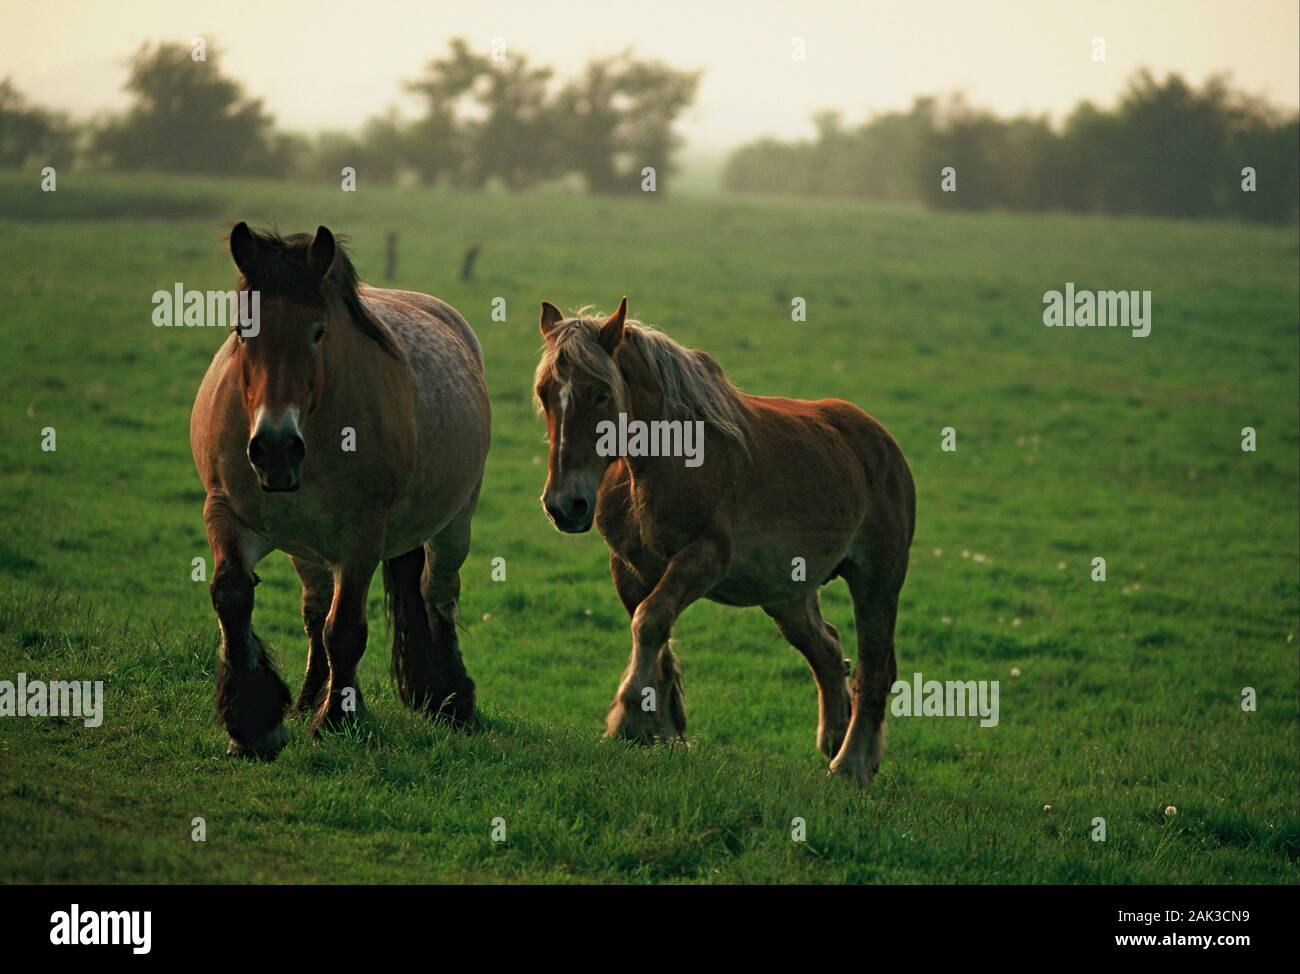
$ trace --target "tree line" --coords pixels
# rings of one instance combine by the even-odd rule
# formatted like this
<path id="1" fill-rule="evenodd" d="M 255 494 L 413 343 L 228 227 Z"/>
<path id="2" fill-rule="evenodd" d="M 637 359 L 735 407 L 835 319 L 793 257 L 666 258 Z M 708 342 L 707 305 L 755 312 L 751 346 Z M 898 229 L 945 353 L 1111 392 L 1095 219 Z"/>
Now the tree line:
<path id="1" fill-rule="evenodd" d="M 856 127 L 847 127 L 838 112 L 815 115 L 816 138 L 793 142 L 762 139 L 738 148 L 728 159 L 723 177 L 727 189 L 744 192 L 919 201 L 937 209 L 1099 212 L 1185 218 L 1230 218 L 1259 222 L 1294 223 L 1300 215 L 1300 117 L 1233 89 L 1223 77 L 1210 78 L 1199 90 L 1174 73 L 1159 80 L 1146 70 L 1132 76 L 1116 106 L 1108 111 L 1085 101 L 1078 104 L 1058 127 L 1042 116 L 1003 118 L 968 105 L 961 96 L 916 98 L 909 111 L 883 113 Z"/>
<path id="2" fill-rule="evenodd" d="M 84 164 L 104 169 L 339 180 L 345 166 L 373 184 L 405 179 L 475 190 L 495 186 L 516 190 L 553 180 L 578 180 L 589 191 L 608 194 L 640 192 L 644 167 L 655 168 L 656 186 L 674 167 L 673 156 L 681 141 L 672 126 L 693 100 L 701 73 L 674 69 L 656 61 L 635 58 L 630 51 L 588 62 L 578 75 L 560 83 L 550 67 L 534 65 L 521 53 L 483 54 L 456 38 L 445 55 L 429 61 L 422 74 L 403 84 L 422 109 L 408 121 L 394 108 L 367 121 L 358 134 L 331 130 L 311 137 L 280 131 L 261 100 L 249 96 L 238 82 L 221 73 L 221 51 L 209 45 L 197 61 L 194 48 L 180 43 L 145 44 L 131 57 L 126 85 L 132 103 L 125 113 L 76 125 L 65 115 L 31 105 L 8 80 L 0 80 L 0 167 Z"/>

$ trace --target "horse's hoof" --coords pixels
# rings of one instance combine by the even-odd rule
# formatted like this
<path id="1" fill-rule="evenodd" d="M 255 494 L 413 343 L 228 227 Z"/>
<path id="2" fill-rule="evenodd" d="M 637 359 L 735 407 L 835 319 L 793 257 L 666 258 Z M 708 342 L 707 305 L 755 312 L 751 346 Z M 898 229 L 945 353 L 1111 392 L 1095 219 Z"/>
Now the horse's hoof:
<path id="1" fill-rule="evenodd" d="M 609 740 L 614 740 L 627 744 L 644 747 L 653 746 L 659 737 L 652 728 L 637 729 L 627 725 L 617 727 L 609 728 L 604 736 Z"/>
<path id="2" fill-rule="evenodd" d="M 639 703 L 628 703 L 617 701 L 607 714 L 605 720 L 606 729 L 605 738 L 639 746 L 650 746 L 660 739 L 670 735 L 671 731 L 660 716 L 640 710 Z"/>
<path id="3" fill-rule="evenodd" d="M 227 756 L 270 761 L 275 759 L 288 741 L 289 734 L 282 724 L 278 724 L 273 728 L 251 742 L 240 742 L 233 737 L 229 738 Z"/>
<path id="4" fill-rule="evenodd" d="M 869 772 L 841 766 L 837 768 L 833 765 L 828 772 L 828 777 L 835 780 L 853 784 L 864 790 L 869 789 L 874 776 Z"/>
<path id="5" fill-rule="evenodd" d="M 475 709 L 471 709 L 467 712 L 454 709 L 450 711 L 444 710 L 434 715 L 435 721 L 447 723 L 453 730 L 470 735 L 480 729 L 478 714 Z"/>
<path id="6" fill-rule="evenodd" d="M 317 714 L 309 728 L 309 733 L 314 737 L 318 737 L 322 734 L 345 731 L 358 725 L 364 711 L 358 710 L 328 712 L 324 714 Z"/>
<path id="7" fill-rule="evenodd" d="M 847 732 L 831 734 L 820 737 L 817 742 L 817 749 L 824 756 L 829 759 L 834 759 L 838 754 L 841 749 Z"/>
<path id="8" fill-rule="evenodd" d="M 297 719 L 310 718 L 319 709 L 321 702 L 317 693 L 308 697 L 300 695 L 291 709 L 290 714 L 291 719 Z"/>
<path id="9" fill-rule="evenodd" d="M 471 681 L 463 689 L 447 694 L 436 705 L 432 697 L 426 698 L 420 709 L 436 722 L 446 723 L 456 730 L 469 733 L 477 729 L 478 721 L 475 697 L 475 686 Z"/>

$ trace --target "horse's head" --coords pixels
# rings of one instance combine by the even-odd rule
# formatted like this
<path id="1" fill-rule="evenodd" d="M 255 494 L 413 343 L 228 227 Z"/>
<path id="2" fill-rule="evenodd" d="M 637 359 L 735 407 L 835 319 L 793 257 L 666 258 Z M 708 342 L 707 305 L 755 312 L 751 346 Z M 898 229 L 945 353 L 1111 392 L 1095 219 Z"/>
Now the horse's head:
<path id="1" fill-rule="evenodd" d="M 604 421 L 618 422 L 618 413 L 627 409 L 627 387 L 612 356 L 624 336 L 627 301 L 625 296 L 617 311 L 602 324 L 586 318 L 564 319 L 560 311 L 547 301 L 542 304 L 540 327 L 547 344 L 535 377 L 535 400 L 546 421 L 550 448 L 548 476 L 541 503 L 558 530 L 575 534 L 589 530 L 593 522 L 597 491 L 606 469 L 617 457 L 598 452 L 598 424 Z"/>
<path id="2" fill-rule="evenodd" d="M 255 233 L 243 221 L 234 228 L 229 239 L 232 256 L 243 277 L 241 291 L 258 291 L 260 319 L 257 328 L 239 333 L 238 348 L 243 403 L 248 417 L 247 457 L 264 492 L 296 491 L 306 451 L 301 425 L 320 403 L 324 380 L 323 350 L 329 306 L 324 282 L 336 255 L 335 238 L 325 226 L 319 227 L 315 236 L 295 235 L 284 239 Z"/>

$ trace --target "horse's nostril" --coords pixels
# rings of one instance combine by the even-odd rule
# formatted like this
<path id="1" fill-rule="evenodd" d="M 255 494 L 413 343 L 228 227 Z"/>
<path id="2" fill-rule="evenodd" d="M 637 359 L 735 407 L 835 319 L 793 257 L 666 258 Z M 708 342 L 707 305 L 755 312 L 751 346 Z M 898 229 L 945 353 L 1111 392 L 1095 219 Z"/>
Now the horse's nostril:
<path id="1" fill-rule="evenodd" d="M 295 432 L 260 431 L 251 438 L 248 445 L 248 457 L 253 466 L 259 469 L 284 466 L 295 467 L 303 462 L 306 450 L 304 440 Z"/>
<path id="2" fill-rule="evenodd" d="M 551 519 L 562 530 L 576 530 L 587 522 L 588 514 L 592 503 L 586 498 L 581 496 L 573 497 L 563 496 L 554 500 L 544 497 L 543 502 L 544 508 Z"/>

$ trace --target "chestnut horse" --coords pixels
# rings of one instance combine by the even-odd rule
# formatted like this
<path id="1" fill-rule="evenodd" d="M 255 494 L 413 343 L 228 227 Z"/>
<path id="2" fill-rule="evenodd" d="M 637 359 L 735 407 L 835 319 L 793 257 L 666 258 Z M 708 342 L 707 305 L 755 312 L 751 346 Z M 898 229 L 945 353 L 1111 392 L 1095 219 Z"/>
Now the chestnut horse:
<path id="1" fill-rule="evenodd" d="M 901 448 L 879 423 L 849 402 L 833 399 L 810 401 L 745 395 L 731 384 L 713 358 L 626 317 L 626 297 L 610 318 L 564 317 L 551 303 L 543 301 L 540 326 L 546 344 L 535 377 L 535 403 L 546 421 L 550 446 L 548 477 L 542 502 L 560 532 L 586 532 L 594 522 L 610 548 L 613 583 L 631 619 L 632 652 L 606 720 L 606 736 L 642 742 L 685 739 L 685 697 L 680 667 L 668 640 L 678 615 L 700 597 L 733 606 L 760 605 L 811 667 L 819 692 L 818 749 L 831 759 L 830 772 L 868 785 L 880 762 L 885 699 L 895 679 L 894 631 L 899 594 L 906 574 L 915 518 L 915 489 Z M 672 422 L 703 424 L 703 453 L 691 461 L 624 443 L 627 456 L 611 455 L 612 429 L 656 422 L 662 443 Z M 836 629 L 820 616 L 818 588 L 838 575 L 848 581 L 858 638 L 858 662 L 850 688 Z"/>
<path id="2" fill-rule="evenodd" d="M 240 224 L 230 233 L 230 251 L 241 276 L 239 290 L 260 295 L 260 322 L 232 333 L 218 350 L 199 389 L 191 417 L 191 446 L 206 495 L 204 515 L 214 560 L 210 591 L 222 635 L 216 682 L 216 706 L 229 735 L 228 754 L 273 758 L 288 739 L 282 721 L 290 696 L 251 624 L 257 563 L 274 548 L 287 552 L 302 582 L 302 614 L 309 643 L 306 672 L 295 710 L 312 716 L 311 733 L 357 720 L 362 702 L 355 675 L 367 642 L 366 597 L 381 560 L 393 632 L 392 667 L 400 698 L 408 705 L 465 726 L 475 717 L 474 685 L 465 671 L 456 638 L 459 568 L 465 560 L 489 442 L 490 413 L 479 342 L 466 321 L 451 306 L 425 294 L 373 288 L 360 283 L 350 260 L 327 228 L 283 238 Z"/>

